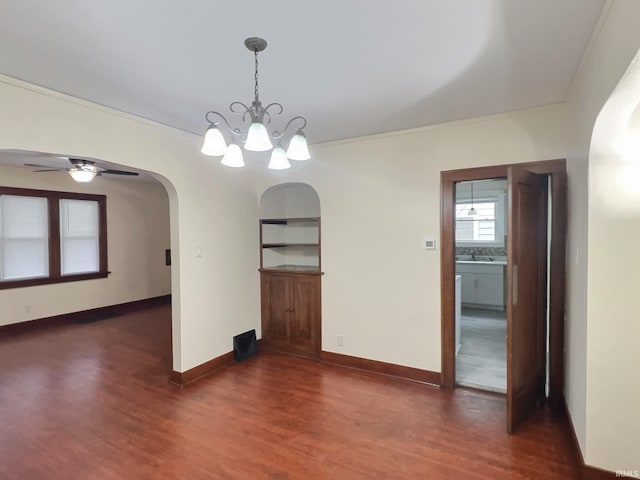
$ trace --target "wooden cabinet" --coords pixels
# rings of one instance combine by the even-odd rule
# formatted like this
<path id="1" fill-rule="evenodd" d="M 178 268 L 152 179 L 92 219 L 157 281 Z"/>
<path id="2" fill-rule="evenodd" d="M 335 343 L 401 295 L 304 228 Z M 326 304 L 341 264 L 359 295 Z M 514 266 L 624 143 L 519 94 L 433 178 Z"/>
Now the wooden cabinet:
<path id="1" fill-rule="evenodd" d="M 496 265 L 486 264 L 457 263 L 456 268 L 456 273 L 462 276 L 461 293 L 461 300 L 463 304 L 493 308 L 504 308 L 505 302 L 504 271 L 504 265 L 498 264 Z"/>
<path id="2" fill-rule="evenodd" d="M 314 273 L 269 272 L 262 270 L 261 275 L 262 340 L 264 347 L 295 354 L 319 358 L 321 345 L 320 327 L 321 329 L 320 274 Z"/>

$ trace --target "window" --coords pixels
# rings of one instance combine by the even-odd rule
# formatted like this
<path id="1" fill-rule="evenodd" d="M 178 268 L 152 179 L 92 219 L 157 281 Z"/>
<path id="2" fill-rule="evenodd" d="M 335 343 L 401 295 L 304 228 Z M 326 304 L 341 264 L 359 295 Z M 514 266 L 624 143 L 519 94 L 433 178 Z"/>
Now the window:
<path id="1" fill-rule="evenodd" d="M 61 255 L 61 271 L 62 275 L 77 273 L 95 272 L 99 270 L 99 234 L 98 201 L 60 199 L 60 233 Z"/>
<path id="2" fill-rule="evenodd" d="M 456 203 L 456 224 L 455 237 L 457 242 L 472 242 L 491 243 L 497 241 L 496 216 L 496 201 L 490 201 L 483 200 L 472 203 Z M 476 215 L 469 215 L 472 205 L 476 212 Z"/>
<path id="3" fill-rule="evenodd" d="M 37 278 L 47 277 L 49 273 L 48 244 L 49 231 L 48 226 L 47 199 L 45 198 L 4 195 L 0 197 L 0 255 L 1 263 L 0 280 L 15 280 L 27 278 Z"/>
<path id="4" fill-rule="evenodd" d="M 106 196 L 0 187 L 0 289 L 107 277 L 106 214 Z"/>

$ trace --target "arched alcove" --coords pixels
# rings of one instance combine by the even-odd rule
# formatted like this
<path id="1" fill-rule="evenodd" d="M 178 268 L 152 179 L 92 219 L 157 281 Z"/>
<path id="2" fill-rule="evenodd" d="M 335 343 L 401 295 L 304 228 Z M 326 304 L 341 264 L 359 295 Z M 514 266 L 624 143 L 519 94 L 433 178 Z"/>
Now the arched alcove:
<path id="1" fill-rule="evenodd" d="M 260 218 L 297 218 L 320 217 L 320 200 L 318 195 L 314 188 L 307 184 L 301 183 L 286 183 L 273 186 L 266 190 L 261 197 L 260 204 Z"/>
<path id="2" fill-rule="evenodd" d="M 260 235 L 261 253 L 260 258 L 262 317 L 261 322 L 263 347 L 319 359 L 321 348 L 321 259 L 320 204 L 318 194 L 311 186 L 301 183 L 287 183 L 271 187 L 263 193 L 260 203 Z"/>

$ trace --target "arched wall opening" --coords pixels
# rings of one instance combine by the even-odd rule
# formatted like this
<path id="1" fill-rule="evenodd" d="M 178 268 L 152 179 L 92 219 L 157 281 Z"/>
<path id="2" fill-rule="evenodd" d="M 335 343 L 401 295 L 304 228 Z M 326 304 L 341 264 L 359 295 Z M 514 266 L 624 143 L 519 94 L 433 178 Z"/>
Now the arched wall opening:
<path id="1" fill-rule="evenodd" d="M 257 326 L 260 317 L 259 280 L 256 274 L 258 233 L 256 226 L 258 207 L 256 191 L 257 173 L 227 168 L 199 152 L 202 137 L 8 77 L 0 75 L 0 149 L 49 152 L 83 158 L 92 158 L 150 173 L 165 186 L 169 199 L 172 264 L 171 270 L 173 341 L 173 373 L 182 373 L 229 353 L 232 348 L 232 336 Z"/>
<path id="2" fill-rule="evenodd" d="M 56 169 L 70 166 L 66 158 L 61 159 L 50 153 L 0 149 L 0 170 L 1 186 L 10 188 L 106 195 L 107 233 L 107 254 L 109 275 L 105 278 L 4 289 L 0 290 L 0 325 L 12 324 L 137 302 L 162 303 L 172 294 L 172 264 L 176 264 L 177 254 L 170 263 L 166 251 L 171 249 L 175 221 L 171 220 L 170 205 L 176 201 L 176 194 L 172 184 L 166 179 L 150 172 L 142 172 L 138 177 L 104 174 L 87 183 L 77 183 L 63 170 Z M 99 159 L 91 159 L 101 168 L 133 170 L 129 167 Z M 169 346 L 162 356 L 168 372 L 172 367 L 173 350 Z M 43 168 L 25 166 L 25 164 L 42 164 Z M 162 345 L 177 344 L 169 338 Z M 172 324 L 171 331 L 177 330 Z"/>

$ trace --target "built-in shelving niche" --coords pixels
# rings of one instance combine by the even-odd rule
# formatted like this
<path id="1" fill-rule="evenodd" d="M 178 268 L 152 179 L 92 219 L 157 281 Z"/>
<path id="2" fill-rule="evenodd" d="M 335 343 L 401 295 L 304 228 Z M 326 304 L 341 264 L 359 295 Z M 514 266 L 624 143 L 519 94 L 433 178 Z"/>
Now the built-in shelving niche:
<path id="1" fill-rule="evenodd" d="M 321 247 L 320 208 L 318 195 L 313 188 L 307 185 L 298 183 L 278 185 L 270 188 L 262 196 L 260 207 L 261 220 L 260 227 L 261 270 L 276 271 L 312 272 L 320 273 Z"/>

